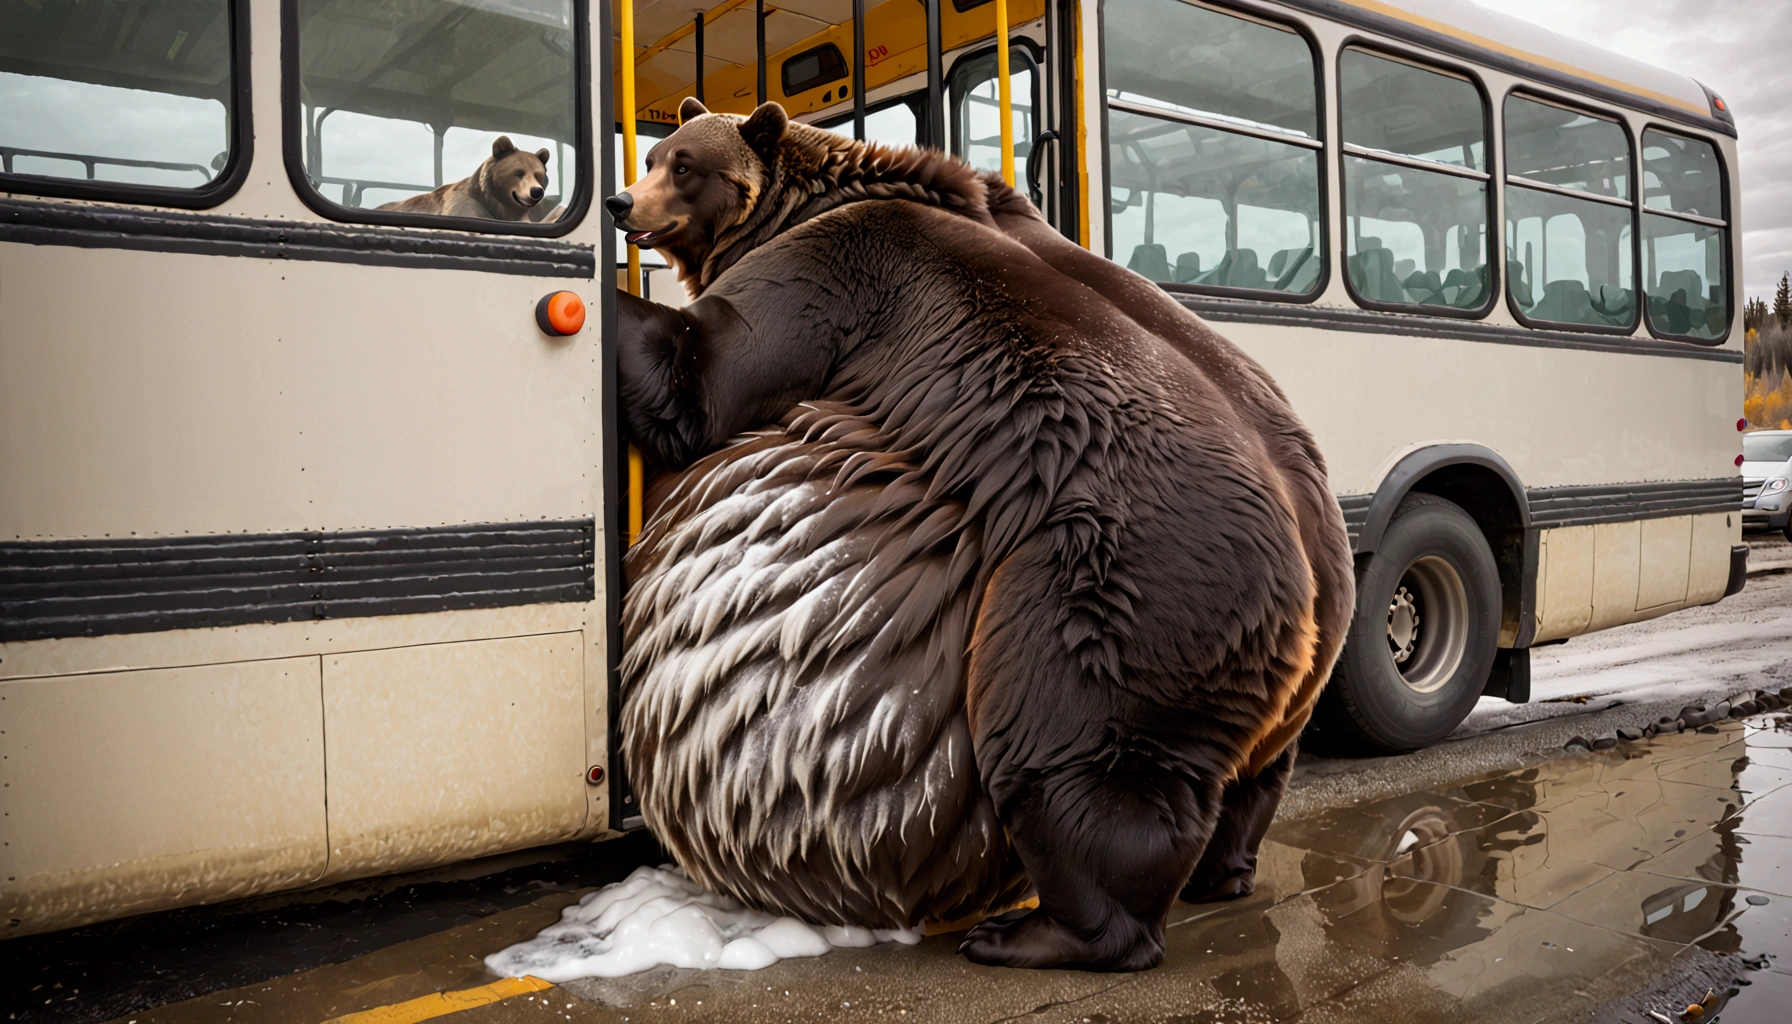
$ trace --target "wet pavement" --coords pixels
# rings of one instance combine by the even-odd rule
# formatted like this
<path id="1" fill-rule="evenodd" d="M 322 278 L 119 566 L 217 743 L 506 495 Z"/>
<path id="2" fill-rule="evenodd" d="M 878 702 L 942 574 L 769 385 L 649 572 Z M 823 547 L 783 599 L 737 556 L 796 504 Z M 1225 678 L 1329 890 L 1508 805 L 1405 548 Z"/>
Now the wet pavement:
<path id="1" fill-rule="evenodd" d="M 917 946 L 849 949 L 748 973 L 661 968 L 630 978 L 539 987 L 495 980 L 479 960 L 555 921 L 561 906 L 659 856 L 648 838 L 524 853 L 426 874 L 146 917 L 0 944 L 0 1012 L 11 1021 L 223 1022 L 578 1021 L 620 1022 L 1013 1021 L 1112 1024 L 1119 1022 L 1423 1021 L 1532 1022 L 1581 1020 L 1681 1024 L 1688 1004 L 1712 997 L 1698 1022 L 1784 1022 L 1792 1001 L 1792 708 L 1727 719 L 1708 683 L 1711 725 L 1588 749 L 1561 745 L 1574 734 L 1591 741 L 1674 714 L 1687 687 L 1642 699 L 1599 691 L 1584 685 L 1588 700 L 1529 724 L 1486 711 L 1482 730 L 1408 758 L 1344 761 L 1307 758 L 1262 851 L 1257 894 L 1238 903 L 1174 908 L 1163 967 L 1134 976 L 985 968 L 956 956 L 957 934 L 933 935 Z M 1762 574 L 1751 602 L 1720 605 L 1758 641 L 1730 653 L 1753 667 L 1720 675 L 1733 696 L 1738 677 L 1783 685 L 1792 636 L 1773 633 L 1792 596 L 1792 574 Z M 1703 629 L 1701 608 L 1632 631 Z"/>
<path id="2" fill-rule="evenodd" d="M 1566 753 L 1532 766 L 1279 821 L 1263 846 L 1258 893 L 1234 904 L 1176 907 L 1163 967 L 1136 976 L 1016 971 L 976 966 L 955 955 L 957 935 L 932 936 L 918 946 L 843 950 L 754 972 L 702 972 L 664 968 L 622 980 L 578 982 L 518 994 L 450 1015 L 457 1021 L 503 1020 L 796 1022 L 848 1020 L 1106 1022 L 1457 1020 L 1484 1022 L 1601 1019 L 1646 1022 L 1649 1009 L 1677 1022 L 1688 1003 L 1714 990 L 1717 1017 L 1732 1024 L 1783 1019 L 1792 987 L 1792 713 L 1774 712 L 1593 752 Z M 477 990 L 494 982 L 478 959 L 551 923 L 579 890 L 532 892 L 525 886 L 512 896 L 532 899 L 440 929 L 336 962 L 118 1017 L 141 1024 L 326 1020 L 439 993 Z M 79 995 L 68 987 L 9 994 L 10 1020 L 92 1020 Z M 244 934 L 243 958 L 255 956 L 256 937 Z"/>

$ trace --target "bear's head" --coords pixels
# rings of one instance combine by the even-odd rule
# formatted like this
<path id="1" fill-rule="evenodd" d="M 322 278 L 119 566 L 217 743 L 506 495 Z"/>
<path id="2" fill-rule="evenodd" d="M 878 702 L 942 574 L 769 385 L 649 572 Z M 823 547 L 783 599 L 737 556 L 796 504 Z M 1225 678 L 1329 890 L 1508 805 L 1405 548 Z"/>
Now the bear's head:
<path id="1" fill-rule="evenodd" d="M 645 176 L 605 203 L 629 243 L 659 250 L 685 268 L 699 268 L 727 231 L 745 223 L 752 215 L 789 124 L 784 110 L 774 102 L 761 105 L 748 117 L 710 113 L 696 98 L 686 98 L 680 109 L 681 127 L 648 151 Z"/>
<path id="2" fill-rule="evenodd" d="M 686 97 L 680 108 L 681 127 L 649 150 L 646 175 L 604 204 L 631 244 L 658 250 L 669 258 L 693 293 L 698 293 L 741 256 L 786 229 L 847 202 L 868 199 L 902 198 L 943 206 L 987 218 L 986 187 L 972 168 L 938 151 L 865 143 L 791 120 L 777 103 L 764 103 L 747 116 L 712 113 L 697 99 Z"/>
<path id="3" fill-rule="evenodd" d="M 504 219 L 520 220 L 543 199 L 549 182 L 546 166 L 551 156 L 550 150 L 544 148 L 532 153 L 518 149 L 508 136 L 500 136 L 494 142 L 491 158 L 482 166 L 477 176 L 482 198 L 495 214 Z"/>

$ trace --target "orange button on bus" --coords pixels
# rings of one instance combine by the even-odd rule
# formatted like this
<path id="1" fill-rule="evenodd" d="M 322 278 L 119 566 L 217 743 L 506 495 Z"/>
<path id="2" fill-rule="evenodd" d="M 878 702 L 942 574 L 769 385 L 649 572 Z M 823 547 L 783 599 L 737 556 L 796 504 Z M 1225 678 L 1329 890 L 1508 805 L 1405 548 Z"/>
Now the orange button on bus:
<path id="1" fill-rule="evenodd" d="M 584 326 L 586 313 L 584 301 L 571 291 L 558 291 L 545 296 L 537 305 L 535 313 L 538 325 L 543 332 L 555 336 L 568 336 L 578 333 Z"/>

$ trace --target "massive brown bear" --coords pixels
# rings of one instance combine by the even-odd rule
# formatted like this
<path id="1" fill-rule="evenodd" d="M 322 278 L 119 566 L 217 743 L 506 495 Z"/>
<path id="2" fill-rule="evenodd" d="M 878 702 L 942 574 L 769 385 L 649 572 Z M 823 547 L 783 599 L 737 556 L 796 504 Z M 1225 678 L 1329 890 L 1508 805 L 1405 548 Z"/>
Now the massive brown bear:
<path id="1" fill-rule="evenodd" d="M 1161 961 L 1165 918 L 1175 898 L 1218 900 L 1251 892 L 1257 848 L 1292 769 L 1295 742 L 1346 633 L 1354 586 L 1346 534 L 1316 446 L 1264 370 L 1150 283 L 1060 238 L 1012 189 L 939 153 L 867 145 L 788 121 L 774 103 L 743 119 L 685 101 L 680 129 L 652 149 L 645 178 L 606 204 L 630 240 L 671 256 L 697 299 L 680 311 L 621 296 L 619 375 L 624 429 L 657 469 L 645 531 L 626 557 L 624 761 L 648 824 L 696 880 L 754 906 L 819 922 L 897 929 L 1004 908 L 1034 889 L 1040 905 L 972 928 L 961 950 L 981 963 L 1135 971 Z"/>

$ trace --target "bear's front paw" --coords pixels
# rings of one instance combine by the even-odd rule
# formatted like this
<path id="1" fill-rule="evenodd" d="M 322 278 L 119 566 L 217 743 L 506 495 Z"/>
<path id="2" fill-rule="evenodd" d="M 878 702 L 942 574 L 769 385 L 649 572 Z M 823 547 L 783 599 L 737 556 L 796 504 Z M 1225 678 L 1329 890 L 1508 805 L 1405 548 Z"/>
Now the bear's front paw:
<path id="1" fill-rule="evenodd" d="M 1113 928 L 1103 930 L 1101 939 L 1092 943 L 1081 938 L 1040 910 L 1009 913 L 972 927 L 958 951 L 976 963 L 1019 968 L 1064 968 L 1090 971 L 1119 972 L 1147 970 L 1160 964 L 1163 954 L 1161 941 L 1151 941 L 1131 919 L 1116 920 Z"/>

